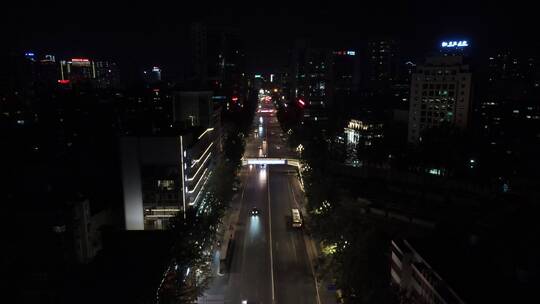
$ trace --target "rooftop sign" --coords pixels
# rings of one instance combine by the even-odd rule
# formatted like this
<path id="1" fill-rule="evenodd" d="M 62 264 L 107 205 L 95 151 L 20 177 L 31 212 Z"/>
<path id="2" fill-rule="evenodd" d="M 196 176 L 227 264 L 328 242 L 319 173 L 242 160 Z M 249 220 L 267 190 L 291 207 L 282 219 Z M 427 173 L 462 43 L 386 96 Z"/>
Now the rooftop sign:
<path id="1" fill-rule="evenodd" d="M 469 45 L 467 40 L 462 40 L 460 41 L 445 41 L 441 42 L 441 47 L 446 48 L 457 48 L 468 47 Z"/>

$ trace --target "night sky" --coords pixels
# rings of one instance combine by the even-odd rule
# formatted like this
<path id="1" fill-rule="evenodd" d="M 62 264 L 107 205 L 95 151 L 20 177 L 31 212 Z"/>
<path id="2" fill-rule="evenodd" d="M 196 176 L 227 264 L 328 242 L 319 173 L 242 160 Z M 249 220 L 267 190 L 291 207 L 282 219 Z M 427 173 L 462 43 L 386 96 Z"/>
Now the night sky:
<path id="1" fill-rule="evenodd" d="M 127 2 L 113 4 L 105 2 L 24 2 L 7 9 L 7 18 L 2 18 L 2 28 L 11 48 L 47 52 L 63 56 L 92 56 L 117 60 L 121 65 L 140 68 L 151 65 L 160 65 L 171 72 L 182 70 L 182 58 L 187 52 L 188 25 L 194 21 L 204 21 L 212 24 L 238 27 L 244 35 L 248 60 L 248 69 L 253 72 L 271 70 L 286 65 L 287 52 L 295 38 L 307 38 L 333 47 L 354 48 L 370 37 L 388 36 L 397 38 L 401 41 L 404 57 L 421 57 L 434 48 L 440 40 L 448 38 L 468 38 L 473 46 L 486 53 L 495 48 L 510 46 L 514 49 L 528 50 L 537 48 L 539 39 L 534 15 L 535 9 L 512 0 L 513 5 L 500 6 L 495 2 L 485 3 L 457 0 L 440 4 L 436 1 L 404 1 L 391 5 L 387 3 L 365 4 L 361 2 L 330 1 L 325 4 L 319 4 L 314 1 L 293 5 L 289 2 L 250 2 L 246 4 L 231 4 L 229 0 L 216 3 L 200 1 L 201 5 L 189 5 L 187 1 L 176 1 L 176 5 L 159 1 L 147 1 L 135 4 Z"/>

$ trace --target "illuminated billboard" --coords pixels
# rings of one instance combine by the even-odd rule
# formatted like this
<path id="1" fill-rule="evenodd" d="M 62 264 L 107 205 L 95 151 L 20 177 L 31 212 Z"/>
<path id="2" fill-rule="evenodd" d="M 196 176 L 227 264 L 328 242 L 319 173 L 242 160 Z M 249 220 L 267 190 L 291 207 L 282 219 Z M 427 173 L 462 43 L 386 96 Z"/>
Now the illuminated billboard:
<path id="1" fill-rule="evenodd" d="M 469 45 L 468 41 L 466 40 L 463 40 L 459 41 L 442 41 L 441 43 L 441 47 L 446 48 L 459 48 L 468 47 Z"/>

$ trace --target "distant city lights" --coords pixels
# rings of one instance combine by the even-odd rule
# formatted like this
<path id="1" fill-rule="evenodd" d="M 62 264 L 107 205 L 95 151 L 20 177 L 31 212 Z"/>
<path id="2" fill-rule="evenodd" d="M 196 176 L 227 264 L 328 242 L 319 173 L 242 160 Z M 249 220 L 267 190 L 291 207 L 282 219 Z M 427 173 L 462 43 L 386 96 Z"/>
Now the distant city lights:
<path id="1" fill-rule="evenodd" d="M 356 52 L 351 50 L 346 50 L 348 51 L 334 51 L 333 53 L 336 55 L 340 55 L 355 56 L 356 54 Z"/>

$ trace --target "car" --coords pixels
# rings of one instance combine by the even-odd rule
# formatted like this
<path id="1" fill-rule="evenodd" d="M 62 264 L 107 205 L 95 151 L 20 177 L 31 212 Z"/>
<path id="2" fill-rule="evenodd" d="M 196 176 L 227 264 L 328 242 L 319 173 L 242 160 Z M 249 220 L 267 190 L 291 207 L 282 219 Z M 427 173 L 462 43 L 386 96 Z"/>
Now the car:
<path id="1" fill-rule="evenodd" d="M 260 214 L 260 212 L 258 208 L 255 207 L 254 206 L 250 212 L 251 216 L 259 216 Z"/>

